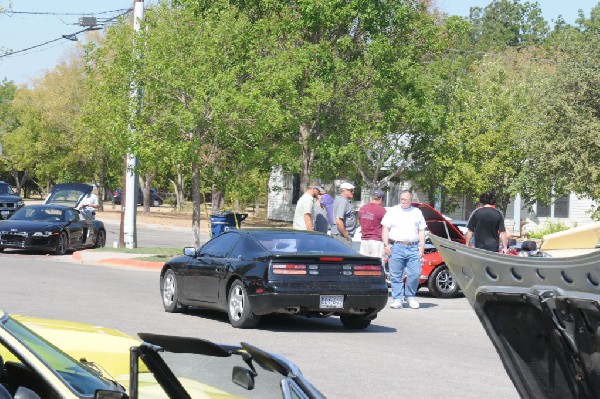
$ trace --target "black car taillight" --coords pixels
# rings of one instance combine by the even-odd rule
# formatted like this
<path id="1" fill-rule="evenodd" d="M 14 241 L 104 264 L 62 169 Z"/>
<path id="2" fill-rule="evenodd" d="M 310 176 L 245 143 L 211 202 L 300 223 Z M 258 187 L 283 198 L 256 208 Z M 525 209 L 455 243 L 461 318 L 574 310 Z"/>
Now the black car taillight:
<path id="1" fill-rule="evenodd" d="M 383 271 L 381 266 L 377 265 L 357 265 L 353 267 L 353 272 L 355 276 L 379 276 L 383 275 Z"/>
<path id="2" fill-rule="evenodd" d="M 273 264 L 272 266 L 273 270 L 273 274 L 301 275 L 307 275 L 307 268 L 305 264 Z"/>

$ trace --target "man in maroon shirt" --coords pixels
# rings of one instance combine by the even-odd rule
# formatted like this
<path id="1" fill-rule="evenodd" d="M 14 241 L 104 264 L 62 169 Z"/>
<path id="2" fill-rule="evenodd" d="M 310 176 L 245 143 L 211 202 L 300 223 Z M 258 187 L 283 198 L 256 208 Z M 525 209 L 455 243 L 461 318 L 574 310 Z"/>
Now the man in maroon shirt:
<path id="1" fill-rule="evenodd" d="M 382 240 L 382 227 L 381 222 L 386 212 L 385 208 L 381 205 L 385 194 L 381 189 L 375 189 L 371 195 L 371 202 L 364 205 L 359 209 L 358 216 L 361 227 L 361 240 L 360 253 L 364 255 L 383 258 L 384 252 L 384 248 Z"/>

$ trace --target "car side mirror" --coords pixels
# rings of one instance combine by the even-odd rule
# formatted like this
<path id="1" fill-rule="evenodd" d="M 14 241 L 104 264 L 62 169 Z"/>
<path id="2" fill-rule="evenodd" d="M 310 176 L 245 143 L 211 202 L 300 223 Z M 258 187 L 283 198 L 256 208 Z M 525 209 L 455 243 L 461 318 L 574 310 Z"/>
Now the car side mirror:
<path id="1" fill-rule="evenodd" d="M 254 374 L 252 371 L 240 366 L 234 366 L 232 373 L 232 382 L 241 387 L 247 390 L 252 390 L 255 385 Z"/>
<path id="2" fill-rule="evenodd" d="M 184 255 L 192 257 L 196 257 L 197 255 L 196 249 L 193 247 L 184 247 L 183 251 Z"/>

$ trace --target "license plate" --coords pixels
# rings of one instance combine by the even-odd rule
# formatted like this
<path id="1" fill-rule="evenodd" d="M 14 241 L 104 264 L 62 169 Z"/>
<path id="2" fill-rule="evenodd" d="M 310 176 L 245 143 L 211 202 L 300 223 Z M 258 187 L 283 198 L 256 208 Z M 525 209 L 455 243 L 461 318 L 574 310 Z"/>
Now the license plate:
<path id="1" fill-rule="evenodd" d="M 344 296 L 342 295 L 320 295 L 320 308 L 343 308 L 343 304 Z"/>
<path id="2" fill-rule="evenodd" d="M 9 216 L 10 212 L 8 211 L 1 211 L 1 215 L 4 217 L 5 217 Z"/>

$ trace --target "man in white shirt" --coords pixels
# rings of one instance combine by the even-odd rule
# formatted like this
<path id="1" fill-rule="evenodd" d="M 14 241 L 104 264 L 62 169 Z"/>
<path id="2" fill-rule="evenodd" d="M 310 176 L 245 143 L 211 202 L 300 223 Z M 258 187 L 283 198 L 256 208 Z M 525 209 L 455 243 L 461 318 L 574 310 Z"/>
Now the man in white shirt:
<path id="1" fill-rule="evenodd" d="M 386 255 L 388 254 L 393 303 L 389 307 L 396 309 L 402 308 L 402 302 L 405 298 L 411 309 L 418 309 L 420 305 L 415 298 L 422 268 L 421 259 L 424 253 L 426 223 L 420 209 L 412 206 L 412 194 L 408 191 L 403 191 L 400 196 L 400 204 L 389 209 L 381 221 L 382 227 L 382 238 Z M 405 285 L 402 279 L 405 271 L 407 276 Z"/>
<path id="2" fill-rule="evenodd" d="M 95 212 L 99 209 L 99 200 L 97 194 L 98 190 L 95 188 L 82 199 L 78 207 L 78 209 L 90 216 L 93 217 L 95 216 Z"/>
<path id="3" fill-rule="evenodd" d="M 300 197 L 296 205 L 293 221 L 293 229 L 314 231 L 314 229 L 312 216 L 314 200 L 320 192 L 324 192 L 324 190 L 317 182 L 311 182 L 304 194 Z"/>

